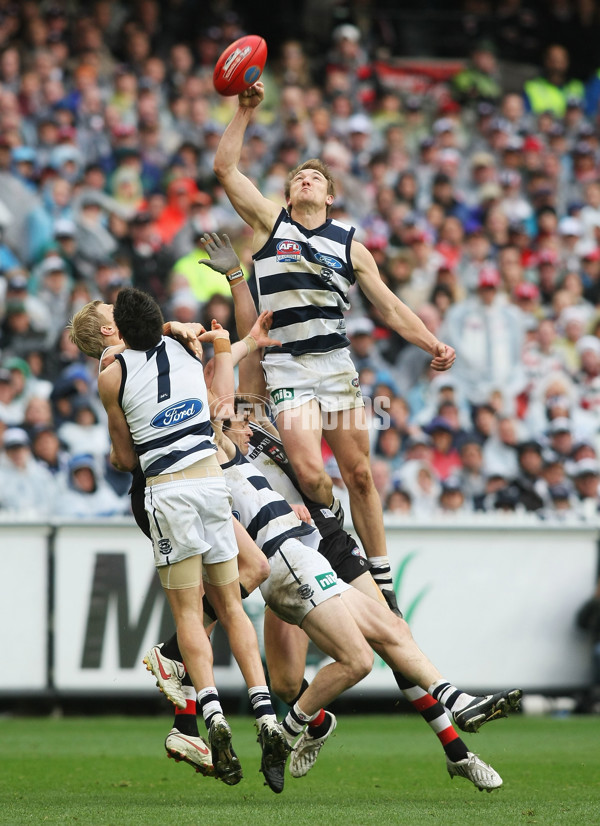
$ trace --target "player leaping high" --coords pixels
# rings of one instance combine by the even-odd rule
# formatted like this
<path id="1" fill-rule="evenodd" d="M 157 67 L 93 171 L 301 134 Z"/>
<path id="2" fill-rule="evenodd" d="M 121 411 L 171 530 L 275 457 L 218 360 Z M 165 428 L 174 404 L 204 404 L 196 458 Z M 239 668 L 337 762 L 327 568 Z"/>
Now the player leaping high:
<path id="1" fill-rule="evenodd" d="M 286 187 L 287 211 L 268 200 L 238 168 L 245 132 L 254 110 L 264 98 L 263 84 L 259 82 L 238 96 L 239 106 L 221 138 L 214 160 L 214 170 L 235 210 L 254 231 L 253 252 L 260 308 L 274 311 L 272 329 L 283 347 L 266 351 L 264 362 L 268 391 L 277 412 L 277 425 L 287 454 L 294 467 L 301 489 L 311 499 L 331 508 L 333 501 L 331 480 L 325 471 L 321 451 L 322 432 L 333 451 L 349 493 L 353 522 L 372 565 L 372 573 L 381 588 L 391 588 L 391 576 L 387 554 L 381 504 L 370 474 L 368 435 L 363 404 L 345 333 L 344 312 L 349 309 L 348 292 L 355 280 L 390 328 L 432 355 L 431 368 L 442 371 L 451 367 L 456 357 L 453 349 L 436 339 L 417 316 L 384 285 L 371 253 L 354 238 L 354 228 L 327 217 L 335 195 L 334 181 L 326 165 L 314 158 L 291 171 Z M 235 283 L 236 273 L 230 273 L 230 282 Z"/>

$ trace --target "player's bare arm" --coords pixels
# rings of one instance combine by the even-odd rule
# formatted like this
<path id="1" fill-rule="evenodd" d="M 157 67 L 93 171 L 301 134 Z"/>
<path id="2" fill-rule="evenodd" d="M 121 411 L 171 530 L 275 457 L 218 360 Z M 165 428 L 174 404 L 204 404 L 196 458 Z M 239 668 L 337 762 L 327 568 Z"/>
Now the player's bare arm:
<path id="1" fill-rule="evenodd" d="M 212 320 L 212 329 L 200 335 L 198 340 L 202 343 L 212 343 L 214 350 L 214 370 L 212 374 L 209 396 L 211 419 L 222 419 L 229 418 L 233 415 L 235 386 L 231 345 L 229 338 L 229 332 L 214 320 Z"/>
<path id="2" fill-rule="evenodd" d="M 253 111 L 264 99 L 264 85 L 258 82 L 238 96 L 239 105 L 234 116 L 221 137 L 214 161 L 214 171 L 218 179 L 223 186 L 230 201 L 240 216 L 255 232 L 255 249 L 260 248 L 268 236 L 281 208 L 262 195 L 258 189 L 238 168 L 245 132 L 252 119 Z"/>
<path id="3" fill-rule="evenodd" d="M 98 379 L 98 389 L 99 395 L 108 417 L 108 426 L 111 439 L 111 449 L 110 458 L 111 462 L 116 469 L 122 471 L 133 471 L 139 462 L 128 425 L 119 402 L 119 393 L 121 382 L 121 367 L 118 362 L 114 362 L 101 373 Z"/>
<path id="4" fill-rule="evenodd" d="M 409 342 L 418 346 L 433 356 L 431 364 L 432 370 L 443 371 L 449 369 L 454 362 L 456 357 L 454 349 L 438 340 L 412 310 L 399 299 L 382 281 L 374 258 L 364 245 L 354 240 L 351 249 L 352 263 L 358 284 L 367 298 L 380 312 L 386 324 Z"/>
<path id="5" fill-rule="evenodd" d="M 200 264 L 224 275 L 229 283 L 234 304 L 235 317 L 238 336 L 242 339 L 250 332 L 257 318 L 257 311 L 247 283 L 243 275 L 238 255 L 233 248 L 228 235 L 224 233 L 220 236 L 216 233 L 205 233 L 201 239 L 202 245 L 209 258 L 199 260 Z"/>

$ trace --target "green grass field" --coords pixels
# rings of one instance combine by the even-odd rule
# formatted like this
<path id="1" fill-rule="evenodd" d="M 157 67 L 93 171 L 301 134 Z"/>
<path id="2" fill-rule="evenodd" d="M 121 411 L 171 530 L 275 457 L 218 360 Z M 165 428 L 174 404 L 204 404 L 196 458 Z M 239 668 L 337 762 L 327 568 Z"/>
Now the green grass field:
<path id="1" fill-rule="evenodd" d="M 263 786 L 259 768 L 259 751 L 250 717 L 230 717 L 236 747 L 246 777 L 233 789 L 211 778 L 204 778 L 187 765 L 167 759 L 162 742 L 170 725 L 170 716 L 153 717 L 2 718 L 0 724 L 0 824 L 97 824 L 211 826 L 286 824 L 293 826 L 320 826 L 378 824 L 428 824 L 493 826 L 507 824 L 600 824 L 600 717 L 513 717 L 486 725 L 478 735 L 464 736 L 469 747 L 493 765 L 504 778 L 504 789 L 490 794 L 479 792 L 462 777 L 450 781 L 438 741 L 417 716 L 341 716 L 335 736 L 328 742 L 311 774 L 300 780 L 287 775 L 284 793 L 277 796 Z"/>

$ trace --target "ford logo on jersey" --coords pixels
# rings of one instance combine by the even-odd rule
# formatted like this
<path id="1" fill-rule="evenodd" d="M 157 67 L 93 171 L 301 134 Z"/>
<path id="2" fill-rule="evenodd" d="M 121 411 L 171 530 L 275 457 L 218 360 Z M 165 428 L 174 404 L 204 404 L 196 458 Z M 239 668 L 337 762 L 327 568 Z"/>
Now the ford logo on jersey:
<path id="1" fill-rule="evenodd" d="M 293 240 L 285 239 L 277 243 L 276 250 L 276 258 L 278 262 L 286 263 L 287 262 L 296 262 L 300 260 L 302 251 L 299 243 Z"/>
<path id="2" fill-rule="evenodd" d="M 156 415 L 150 423 L 152 427 L 161 428 L 172 427 L 184 421 L 188 421 L 196 417 L 203 410 L 203 402 L 197 399 L 189 399 L 170 406 Z"/>
<path id="3" fill-rule="evenodd" d="M 328 267 L 335 269 L 341 269 L 342 265 L 340 261 L 333 257 L 318 252 L 314 254 L 316 261 Z"/>

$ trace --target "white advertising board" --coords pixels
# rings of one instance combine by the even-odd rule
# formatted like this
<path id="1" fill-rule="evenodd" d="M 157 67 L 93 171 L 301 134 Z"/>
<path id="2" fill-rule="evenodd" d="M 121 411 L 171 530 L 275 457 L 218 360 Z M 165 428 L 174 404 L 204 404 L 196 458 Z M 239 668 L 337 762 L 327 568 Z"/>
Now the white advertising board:
<path id="1" fill-rule="evenodd" d="M 590 671 L 590 643 L 574 624 L 574 614 L 593 589 L 597 571 L 597 530 L 555 526 L 544 528 L 466 528 L 456 525 L 442 528 L 409 526 L 387 530 L 388 546 L 400 606 L 409 621 L 416 641 L 448 680 L 471 691 L 490 691 L 513 685 L 532 690 L 575 689 L 587 685 Z M 55 545 L 55 625 L 54 682 L 57 690 L 148 694 L 156 690 L 141 661 L 147 648 L 172 634 L 170 614 L 153 567 L 150 545 L 135 526 L 129 525 L 61 527 L 57 531 Z M 216 681 L 221 690 L 244 692 L 242 679 L 221 631 L 214 639 Z M 397 693 L 396 685 L 388 668 L 378 658 L 372 673 L 353 691 L 366 693 Z M 257 592 L 244 602 L 262 643 L 262 600 Z"/>
<path id="2" fill-rule="evenodd" d="M 47 689 L 48 609 L 48 567 L 47 563 L 49 526 L 2 524 L 0 528 L 0 540 L 3 551 L 2 575 L 0 579 L 0 626 L 2 630 L 2 653 L 4 662 L 9 666 L 0 670 L 0 692 L 9 694 L 35 692 Z"/>

